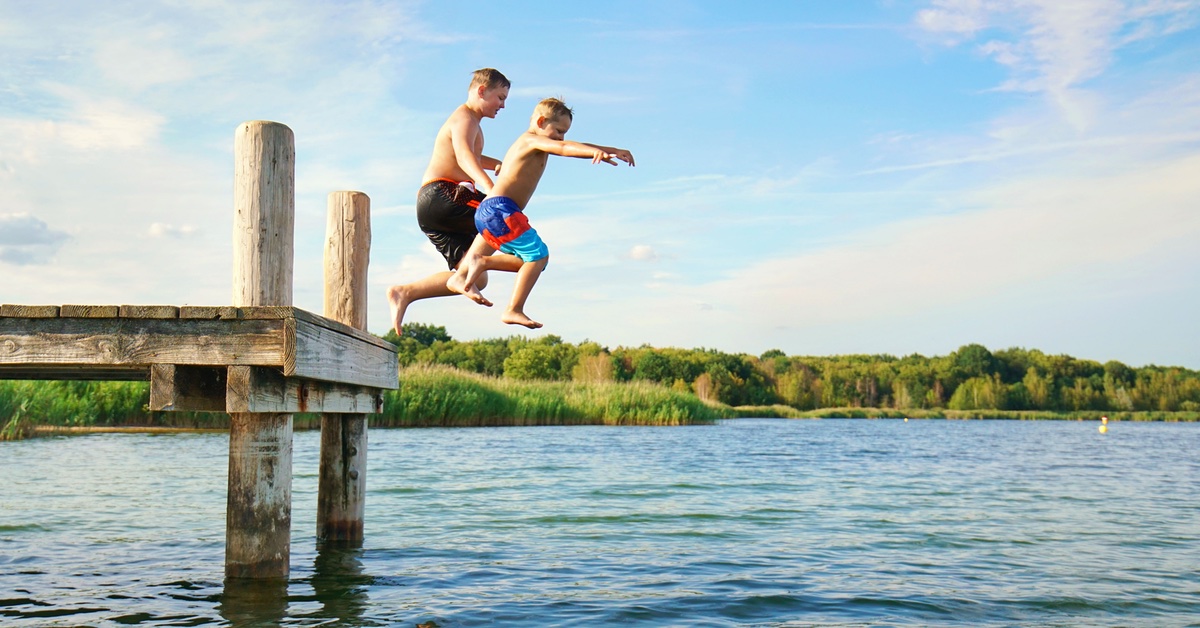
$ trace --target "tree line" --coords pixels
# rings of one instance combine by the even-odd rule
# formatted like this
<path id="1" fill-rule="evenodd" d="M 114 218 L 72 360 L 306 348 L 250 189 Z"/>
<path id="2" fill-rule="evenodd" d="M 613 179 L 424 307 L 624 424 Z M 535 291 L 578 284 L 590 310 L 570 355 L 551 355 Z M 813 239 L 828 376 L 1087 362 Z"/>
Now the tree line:
<path id="1" fill-rule="evenodd" d="M 1117 361 L 1099 362 L 1020 348 L 992 351 L 979 344 L 969 344 L 945 356 L 892 355 L 792 356 L 773 349 L 758 356 L 726 353 L 712 349 L 655 348 L 650 346 L 609 348 L 588 340 L 575 345 L 551 334 L 534 339 L 515 337 L 457 342 L 442 327 L 409 322 L 399 338 L 392 330 L 384 338 L 398 345 L 400 365 L 441 364 L 476 373 L 513 379 L 600 382 L 650 381 L 712 401 L 734 406 L 783 404 L 801 410 L 846 407 L 913 409 L 1087 411 L 1200 411 L 1200 372 L 1179 367 L 1129 366 Z"/>

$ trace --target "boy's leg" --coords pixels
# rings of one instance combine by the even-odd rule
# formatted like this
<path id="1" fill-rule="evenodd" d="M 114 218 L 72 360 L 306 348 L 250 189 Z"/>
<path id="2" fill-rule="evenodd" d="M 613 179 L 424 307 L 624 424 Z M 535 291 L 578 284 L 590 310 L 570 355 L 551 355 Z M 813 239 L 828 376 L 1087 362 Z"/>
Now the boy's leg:
<path id="1" fill-rule="evenodd" d="M 446 288 L 452 292 L 462 294 L 479 304 L 491 307 L 492 303 L 482 296 L 477 285 L 481 274 L 486 268 L 485 258 L 491 255 L 496 251 L 481 236 L 477 235 L 468 251 L 463 257 L 455 273 L 448 278 L 445 284 Z"/>
<path id="2" fill-rule="evenodd" d="M 403 319 L 407 306 L 413 302 L 421 299 L 455 295 L 446 286 L 447 280 L 453 275 L 453 271 L 443 271 L 412 283 L 392 286 L 388 288 L 387 293 L 394 330 L 398 334 L 402 334 Z"/>
<path id="3" fill-rule="evenodd" d="M 502 321 L 509 324 L 518 324 L 533 329 L 543 327 L 542 323 L 530 319 L 524 312 L 524 307 L 532 289 L 548 262 L 548 257 L 544 257 L 535 261 L 524 263 L 517 273 L 512 299 L 508 308 L 501 317 Z"/>

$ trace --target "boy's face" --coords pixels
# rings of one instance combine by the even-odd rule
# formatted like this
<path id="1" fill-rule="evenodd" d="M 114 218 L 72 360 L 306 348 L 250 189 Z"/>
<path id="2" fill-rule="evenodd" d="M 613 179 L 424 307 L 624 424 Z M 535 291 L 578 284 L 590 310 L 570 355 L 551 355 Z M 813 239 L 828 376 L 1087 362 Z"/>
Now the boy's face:
<path id="1" fill-rule="evenodd" d="M 482 102 L 481 110 L 484 116 L 488 118 L 495 118 L 498 112 L 505 107 L 505 102 L 508 96 L 509 91 L 509 87 L 499 87 L 490 89 L 480 86 L 482 91 L 480 95 Z"/>
<path id="2" fill-rule="evenodd" d="M 562 141 L 569 130 L 571 126 L 572 118 L 565 116 L 560 116 L 556 118 L 551 118 L 539 117 L 537 121 L 538 130 L 538 134 L 554 140 Z"/>

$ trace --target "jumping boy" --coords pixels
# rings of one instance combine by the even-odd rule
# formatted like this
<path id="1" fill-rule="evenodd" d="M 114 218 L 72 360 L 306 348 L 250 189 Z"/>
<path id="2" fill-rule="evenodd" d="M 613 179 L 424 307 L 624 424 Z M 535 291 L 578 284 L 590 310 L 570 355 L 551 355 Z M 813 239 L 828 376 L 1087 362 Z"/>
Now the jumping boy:
<path id="1" fill-rule="evenodd" d="M 496 184 L 475 212 L 475 225 L 479 233 L 456 272 L 449 276 L 446 287 L 451 291 L 464 294 L 481 305 L 491 305 L 478 290 L 477 281 L 486 269 L 506 267 L 504 256 L 492 256 L 497 250 L 521 260 L 511 301 L 500 320 L 534 329 L 543 325 L 524 314 L 525 302 L 548 260 L 548 250 L 523 213 L 545 170 L 549 155 L 591 159 L 594 164 L 602 162 L 616 166 L 614 158 L 635 165 L 629 150 L 564 140 L 573 120 L 573 112 L 560 99 L 548 98 L 538 103 L 531 118 L 529 129 L 518 138 L 507 151 Z"/>
<path id="2" fill-rule="evenodd" d="M 483 155 L 484 138 L 480 124 L 483 118 L 494 118 L 504 106 L 511 84 L 503 74 L 490 67 L 474 72 L 469 88 L 467 100 L 452 113 L 437 133 L 432 156 L 423 177 L 424 182 L 417 195 L 416 213 L 419 226 L 446 260 L 449 269 L 408 284 L 390 286 L 387 292 L 394 329 L 400 335 L 406 308 L 413 302 L 421 299 L 455 295 L 445 285 L 477 235 L 474 219 L 475 209 L 494 183 L 484 170 L 499 172 L 502 161 Z M 521 267 L 521 260 L 511 255 L 497 256 L 490 268 L 515 272 Z M 487 285 L 487 275 L 478 275 L 475 294 Z"/>

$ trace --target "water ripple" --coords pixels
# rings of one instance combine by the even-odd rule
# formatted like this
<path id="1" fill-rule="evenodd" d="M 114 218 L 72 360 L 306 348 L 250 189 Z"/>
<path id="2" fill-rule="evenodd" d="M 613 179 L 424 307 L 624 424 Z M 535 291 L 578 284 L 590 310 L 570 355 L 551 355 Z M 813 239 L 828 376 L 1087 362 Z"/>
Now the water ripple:
<path id="1" fill-rule="evenodd" d="M 413 625 L 432 622 L 442 628 L 479 625 L 894 626 L 1147 626 L 1200 624 L 1200 465 L 1195 460 L 1200 430 L 1189 424 L 1118 424 L 1102 437 L 1088 423 L 749 420 L 698 428 L 658 429 L 605 427 L 372 430 L 364 548 L 317 550 L 314 536 L 319 434 L 297 432 L 294 449 L 292 575 L 285 583 L 228 584 L 223 581 L 225 471 L 228 441 L 222 433 L 148 437 L 124 434 L 0 443 L 7 479 L 0 539 L 0 624 L 19 626 L 68 625 Z"/>

